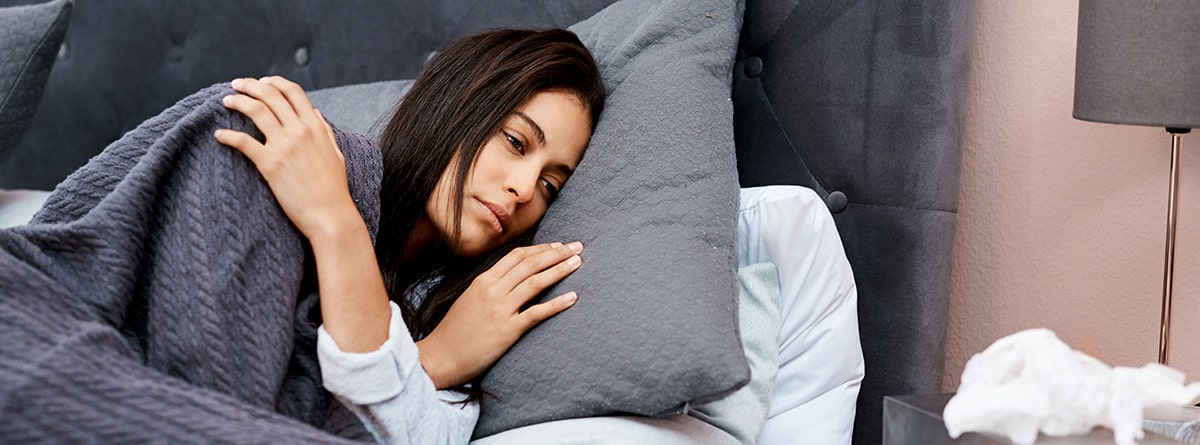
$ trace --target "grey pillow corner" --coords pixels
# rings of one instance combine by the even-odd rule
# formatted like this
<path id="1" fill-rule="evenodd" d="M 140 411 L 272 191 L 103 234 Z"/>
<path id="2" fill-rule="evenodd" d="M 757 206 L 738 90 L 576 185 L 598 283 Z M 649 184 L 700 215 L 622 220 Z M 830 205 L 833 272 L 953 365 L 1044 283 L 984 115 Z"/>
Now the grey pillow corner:
<path id="1" fill-rule="evenodd" d="M 0 44 L 4 57 L 0 59 L 0 160 L 4 159 L 11 150 L 19 144 L 31 123 L 67 29 L 73 4 L 73 0 L 53 0 L 46 3 L 0 8 Z"/>

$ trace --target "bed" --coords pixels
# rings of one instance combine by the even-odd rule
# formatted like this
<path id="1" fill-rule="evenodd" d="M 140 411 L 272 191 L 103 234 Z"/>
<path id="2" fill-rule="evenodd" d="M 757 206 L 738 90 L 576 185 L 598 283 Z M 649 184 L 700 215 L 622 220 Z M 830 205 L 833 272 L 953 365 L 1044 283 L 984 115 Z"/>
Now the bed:
<path id="1" fill-rule="evenodd" d="M 853 443 L 877 443 L 882 435 L 882 396 L 940 391 L 942 379 L 951 258 L 957 208 L 960 156 L 974 23 L 974 2 L 951 0 L 882 0 L 867 2 L 807 0 L 747 0 L 732 71 L 731 93 L 738 182 L 745 188 L 779 185 L 803 186 L 832 216 L 857 286 L 857 320 L 865 368 L 853 421 Z M 37 190 L 49 190 L 111 141 L 180 98 L 207 85 L 241 75 L 282 74 L 311 90 L 412 78 L 428 55 L 449 39 L 494 26 L 569 26 L 605 8 L 612 0 L 522 1 L 421 0 L 378 2 L 287 1 L 75 1 L 62 45 L 53 49 L 55 63 L 23 137 L 9 152 L 0 155 L 0 223 L 36 208 Z M 837 357 L 806 357 L 808 367 L 835 361 Z M 38 2 L 19 0 L 0 0 L 0 7 Z M 218 18 L 245 18 L 223 25 Z"/>

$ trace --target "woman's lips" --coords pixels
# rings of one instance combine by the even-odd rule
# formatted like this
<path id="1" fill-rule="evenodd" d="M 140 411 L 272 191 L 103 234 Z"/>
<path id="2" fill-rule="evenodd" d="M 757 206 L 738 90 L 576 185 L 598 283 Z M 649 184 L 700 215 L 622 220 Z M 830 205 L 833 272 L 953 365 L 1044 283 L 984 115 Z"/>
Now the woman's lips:
<path id="1" fill-rule="evenodd" d="M 483 210 L 494 230 L 503 235 L 511 215 L 501 207 L 493 203 L 476 199 L 476 201 Z"/>

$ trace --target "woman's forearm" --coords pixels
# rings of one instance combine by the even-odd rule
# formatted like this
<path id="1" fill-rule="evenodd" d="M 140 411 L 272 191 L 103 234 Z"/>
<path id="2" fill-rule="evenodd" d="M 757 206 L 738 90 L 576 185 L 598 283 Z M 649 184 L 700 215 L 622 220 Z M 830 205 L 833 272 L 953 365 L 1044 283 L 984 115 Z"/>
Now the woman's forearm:
<path id="1" fill-rule="evenodd" d="M 368 352 L 377 350 L 388 338 L 391 312 L 386 291 L 366 226 L 356 212 L 345 212 L 352 217 L 342 221 L 331 221 L 315 233 L 308 235 L 317 263 L 321 309 L 324 328 L 343 352 Z M 418 342 L 420 363 L 438 390 L 451 386 L 442 375 L 452 366 L 436 347 L 428 342 Z"/>
<path id="2" fill-rule="evenodd" d="M 329 230 L 309 236 L 316 260 L 320 297 L 320 306 L 325 329 L 335 341 L 341 350 L 348 352 L 366 352 L 376 350 L 387 340 L 390 311 L 387 295 L 366 224 L 358 216 L 356 211 L 351 216 L 329 226 Z"/>

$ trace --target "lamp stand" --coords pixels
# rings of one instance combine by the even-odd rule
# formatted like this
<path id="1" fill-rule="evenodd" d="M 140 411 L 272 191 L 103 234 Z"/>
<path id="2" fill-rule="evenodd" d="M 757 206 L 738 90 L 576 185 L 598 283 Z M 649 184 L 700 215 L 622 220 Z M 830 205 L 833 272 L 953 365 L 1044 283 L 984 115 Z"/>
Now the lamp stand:
<path id="1" fill-rule="evenodd" d="M 1186 128 L 1170 128 L 1166 129 L 1173 136 L 1172 147 L 1171 174 L 1167 232 L 1166 237 L 1166 246 L 1162 310 L 1160 322 L 1160 335 L 1158 361 L 1160 364 L 1167 365 L 1172 307 L 1173 287 L 1173 276 L 1177 219 L 1178 185 L 1180 175 L 1179 168 L 1183 135 L 1191 131 Z"/>

